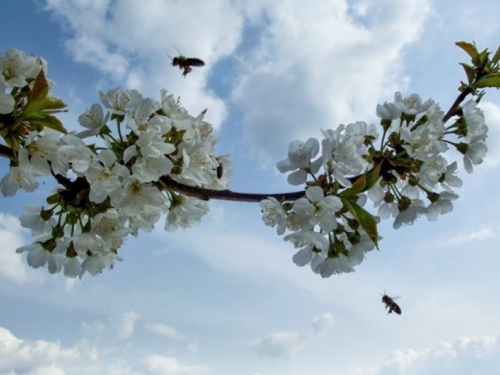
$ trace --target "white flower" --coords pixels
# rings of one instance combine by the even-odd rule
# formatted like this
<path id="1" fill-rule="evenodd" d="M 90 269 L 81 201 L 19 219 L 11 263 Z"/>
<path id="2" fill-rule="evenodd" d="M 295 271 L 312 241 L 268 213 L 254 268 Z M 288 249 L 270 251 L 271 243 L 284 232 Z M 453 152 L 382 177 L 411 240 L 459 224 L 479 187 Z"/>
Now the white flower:
<path id="1" fill-rule="evenodd" d="M 7 82 L 8 85 L 12 87 L 25 85 L 27 79 L 35 79 L 42 68 L 46 73 L 47 69 L 47 63 L 43 58 L 27 55 L 23 51 L 13 48 L 2 54 L 0 54 L 0 69 Z"/>
<path id="2" fill-rule="evenodd" d="M 310 249 L 316 249 L 326 252 L 329 246 L 329 242 L 328 241 L 323 234 L 317 232 L 311 231 L 298 231 L 300 232 L 291 233 L 284 237 L 284 241 L 289 241 L 293 243 L 296 248 L 308 247 Z"/>
<path id="3" fill-rule="evenodd" d="M 456 187 L 457 188 L 461 187 L 463 183 L 461 179 L 457 176 L 455 175 L 458 167 L 456 162 L 451 163 L 453 164 L 448 165 L 444 174 L 444 179 L 440 180 L 440 184 L 442 188 L 449 192 L 453 192 L 454 191 L 450 188 L 452 187 Z"/>
<path id="4" fill-rule="evenodd" d="M 30 245 L 25 246 L 21 247 L 16 250 L 17 253 L 27 252 L 27 262 L 31 267 L 36 268 L 42 267 L 46 265 L 48 260 L 51 256 L 50 252 L 46 250 L 42 247 L 41 243 L 40 239 L 38 239 L 40 242 L 36 242 Z M 47 237 L 43 239 L 48 239 Z"/>
<path id="5" fill-rule="evenodd" d="M 368 191 L 368 198 L 374 202 L 374 208 L 378 207 L 377 215 L 382 219 L 387 219 L 392 216 L 396 216 L 399 212 L 396 200 L 394 199 L 391 201 L 386 201 L 386 197 L 389 192 L 377 184 Z"/>
<path id="6" fill-rule="evenodd" d="M 489 128 L 485 125 L 485 121 L 483 111 L 479 108 L 477 108 L 477 102 L 472 99 L 463 105 L 462 109 L 463 113 L 463 117 L 466 122 L 468 130 L 466 138 L 469 140 L 478 136 L 484 136 L 485 139 L 488 129 Z"/>
<path id="7" fill-rule="evenodd" d="M 312 249 L 308 246 L 306 246 L 298 251 L 297 253 L 293 255 L 292 259 L 293 261 L 297 266 L 302 267 L 310 263 L 313 257 L 313 253 Z"/>
<path id="8" fill-rule="evenodd" d="M 22 227 L 32 230 L 31 231 L 32 236 L 40 236 L 50 234 L 52 229 L 55 224 L 55 219 L 51 217 L 48 221 L 42 219 L 41 215 L 42 207 L 36 207 L 32 205 L 26 204 L 24 208 L 26 212 L 20 215 L 20 223 Z"/>
<path id="9" fill-rule="evenodd" d="M 76 252 L 81 256 L 85 255 L 89 252 L 94 254 L 98 253 L 102 253 L 103 241 L 94 234 L 93 233 L 85 232 L 86 233 L 81 233 L 71 237 L 71 241 L 73 242 L 73 246 Z"/>
<path id="10" fill-rule="evenodd" d="M 83 114 L 79 116 L 78 120 L 81 125 L 88 130 L 81 132 L 76 136 L 83 138 L 90 136 L 98 135 L 102 127 L 105 126 L 110 116 L 109 112 L 104 116 L 102 107 L 98 104 L 93 104 L 90 109 L 87 109 Z"/>
<path id="11" fill-rule="evenodd" d="M 62 266 L 64 275 L 69 278 L 74 278 L 78 277 L 81 273 L 82 268 L 81 267 L 80 261 L 78 257 L 74 257 L 72 258 L 66 258 L 64 261 Z"/>
<path id="12" fill-rule="evenodd" d="M 391 120 L 395 120 L 400 118 L 402 113 L 401 109 L 400 109 L 393 103 L 387 103 L 387 102 L 382 105 L 378 104 L 376 108 L 376 112 L 377 116 L 383 119 Z"/>
<path id="13" fill-rule="evenodd" d="M 167 198 L 165 194 L 152 185 L 143 183 L 133 176 L 130 176 L 123 181 L 124 198 L 117 208 L 119 214 L 127 217 L 129 221 L 129 227 L 132 234 L 137 235 L 139 229 L 148 232 L 154 230 L 154 225 L 159 219 L 162 213 L 167 210 Z"/>
<path id="14" fill-rule="evenodd" d="M 97 214 L 93 219 L 91 231 L 100 236 L 108 248 L 113 249 L 117 249 L 121 247 L 124 241 L 124 237 L 129 234 L 130 231 L 124 227 L 127 217 L 119 215 L 117 211 L 113 209 L 106 212 Z"/>
<path id="15" fill-rule="evenodd" d="M 185 228 L 197 226 L 201 220 L 201 217 L 205 215 L 209 210 L 207 202 L 199 199 L 187 196 L 182 196 L 182 203 L 178 203 L 171 209 L 167 215 L 167 218 L 165 226 L 165 230 L 170 231 L 174 231 L 178 229 L 178 227 Z"/>
<path id="16" fill-rule="evenodd" d="M 15 103 L 14 97 L 10 94 L 6 94 L 4 90 L 8 87 L 2 74 L 0 74 L 0 114 L 7 114 L 12 113 L 14 109 Z"/>
<path id="17" fill-rule="evenodd" d="M 138 216 L 150 213 L 160 213 L 167 210 L 167 197 L 159 190 L 150 184 L 143 183 L 134 176 L 130 176 L 123 181 L 124 198 L 118 206 L 121 210 L 120 214 L 124 213 L 128 216 Z"/>
<path id="18" fill-rule="evenodd" d="M 323 167 L 326 173 L 333 176 L 339 183 L 345 187 L 349 187 L 353 184 L 347 177 L 361 174 L 369 166 L 364 157 L 367 152 L 366 139 L 370 138 L 372 142 L 378 138 L 378 133 L 373 125 L 369 126 L 363 122 L 356 122 L 346 126 L 341 125 L 335 130 L 328 129 L 322 132 L 325 138 L 322 141 L 322 151 Z"/>
<path id="19" fill-rule="evenodd" d="M 133 124 L 135 122 L 141 131 L 148 126 L 146 125 L 155 112 L 160 108 L 160 104 L 152 98 L 144 98 L 135 90 L 131 90 L 132 97 L 132 101 L 127 109 L 127 113 L 133 121 L 128 121 Z"/>
<path id="20" fill-rule="evenodd" d="M 360 265 L 363 260 L 366 252 L 373 250 L 375 247 L 375 245 L 371 238 L 363 231 L 362 231 L 359 238 L 358 242 L 354 243 L 349 250 L 348 254 L 349 262 L 354 266 Z"/>
<path id="21" fill-rule="evenodd" d="M 137 158 L 132 166 L 133 176 L 140 181 L 145 182 L 150 182 L 157 181 L 161 176 L 168 175 L 172 171 L 173 165 L 172 161 L 168 158 L 164 156 L 154 158 L 152 157 L 143 156 Z"/>
<path id="22" fill-rule="evenodd" d="M 86 172 L 94 155 L 92 151 L 87 147 L 83 140 L 71 134 L 66 134 L 61 140 L 61 146 L 59 147 L 58 154 L 59 159 L 67 164 L 71 164 L 71 169 L 77 174 L 81 176 Z"/>
<path id="23" fill-rule="evenodd" d="M 90 190 L 89 199 L 96 203 L 101 203 L 109 196 L 111 200 L 111 204 L 115 206 L 120 202 L 123 196 L 121 181 L 130 175 L 128 168 L 116 162 L 116 155 L 109 149 L 100 152 L 89 167 L 86 173 L 86 178 L 90 185 Z"/>
<path id="24" fill-rule="evenodd" d="M 425 111 L 431 107 L 435 102 L 430 99 L 423 103 L 422 104 L 422 100 L 418 94 L 412 94 L 404 98 L 400 92 L 396 92 L 394 97 L 395 101 L 394 100 L 394 105 L 405 114 L 416 115 Z"/>
<path id="25" fill-rule="evenodd" d="M 0 182 L 0 190 L 3 196 L 7 197 L 14 196 L 17 192 L 19 188 L 27 192 L 32 192 L 37 189 L 39 185 L 35 178 L 35 176 L 28 170 L 23 169 L 19 167 L 11 167 L 8 173 L 4 176 Z"/>
<path id="26" fill-rule="evenodd" d="M 307 178 L 307 173 L 309 172 L 314 174 L 317 173 L 321 165 L 322 159 L 320 158 L 313 162 L 312 160 L 319 152 L 319 143 L 317 139 L 311 138 L 304 143 L 299 140 L 293 141 L 289 144 L 288 159 L 278 162 L 277 165 L 278 170 L 282 173 L 290 171 L 295 171 L 288 176 L 288 182 L 293 185 L 299 185 L 306 182 Z"/>
<path id="27" fill-rule="evenodd" d="M 65 162 L 60 159 L 58 155 L 59 144 L 61 139 L 61 133 L 48 129 L 44 129 L 44 131 L 40 133 L 36 131 L 31 132 L 27 137 L 25 147 L 29 152 L 30 157 L 25 160 L 26 164 L 29 163 L 33 171 L 39 175 L 48 175 L 51 173 L 51 169 L 56 174 L 64 175 L 67 170 Z"/>
<path id="28" fill-rule="evenodd" d="M 275 197 L 271 197 L 261 201 L 260 204 L 261 210 L 263 214 L 263 219 L 266 225 L 273 227 L 277 225 L 277 234 L 282 235 L 285 231 L 286 227 L 287 217 L 286 213 L 282 206 Z"/>
<path id="29" fill-rule="evenodd" d="M 115 261 L 117 260 L 121 261 L 123 259 L 113 252 L 109 252 L 104 255 L 98 254 L 94 254 L 85 257 L 85 259 L 82 263 L 79 277 L 81 278 L 86 271 L 93 276 L 100 274 L 103 270 L 107 268 L 109 269 L 113 267 Z"/>
<path id="30" fill-rule="evenodd" d="M 453 205 L 452 201 L 457 199 L 458 195 L 451 192 L 444 191 L 439 194 L 439 199 L 436 201 L 431 203 L 427 208 L 426 215 L 429 221 L 433 221 L 437 220 L 438 216 L 451 212 L 453 209 Z"/>
<path id="31" fill-rule="evenodd" d="M 469 174 L 473 172 L 473 165 L 478 165 L 482 163 L 485 156 L 487 152 L 487 146 L 485 140 L 485 135 L 477 135 L 471 139 L 469 143 L 466 151 L 463 157 L 464 168 Z"/>
<path id="32" fill-rule="evenodd" d="M 125 111 L 127 107 L 131 101 L 131 94 L 127 91 L 123 90 L 120 88 L 115 88 L 107 92 L 99 91 L 99 96 L 102 102 L 107 109 L 109 109 L 112 114 L 125 115 Z"/>
<path id="33" fill-rule="evenodd" d="M 400 133 L 401 139 L 408 143 L 401 146 L 407 151 L 409 156 L 414 157 L 424 162 L 436 157 L 440 153 L 446 151 L 447 147 L 446 143 L 441 141 L 443 133 L 435 130 L 437 129 L 433 126 L 423 125 L 415 129 L 409 130 L 413 123 L 409 124 L 405 123 L 400 126 Z M 445 130 L 443 128 L 439 130 Z"/>
<path id="34" fill-rule="evenodd" d="M 161 90 L 161 106 L 163 113 L 172 119 L 177 120 L 182 120 L 187 119 L 191 117 L 184 108 L 181 107 L 178 100 L 176 101 L 172 95 L 168 95 L 166 90 Z"/>
<path id="35" fill-rule="evenodd" d="M 331 257 L 326 259 L 317 265 L 317 266 L 313 271 L 320 274 L 324 278 L 330 277 L 331 275 L 336 274 L 355 272 L 354 268 L 347 257 L 343 254 L 339 254 L 339 255 L 335 257 Z"/>
<path id="36" fill-rule="evenodd" d="M 422 215 L 427 213 L 428 211 L 424 204 L 422 200 L 416 199 L 418 200 L 412 200 L 411 206 L 404 210 L 398 213 L 393 224 L 393 229 L 399 229 L 403 225 L 412 225 L 417 218 Z"/>
<path id="37" fill-rule="evenodd" d="M 159 158 L 167 154 L 173 153 L 176 149 L 174 145 L 165 142 L 163 136 L 168 130 L 166 131 L 147 131 L 140 134 L 138 139 L 135 143 L 140 149 L 141 154 L 146 157 L 151 158 Z"/>
<path id="38" fill-rule="evenodd" d="M 433 189 L 438 183 L 440 179 L 447 169 L 447 160 L 442 156 L 440 155 L 422 164 L 418 173 L 420 179 L 420 183 L 427 189 Z"/>
<path id="39" fill-rule="evenodd" d="M 322 230 L 328 233 L 337 227 L 337 221 L 334 213 L 342 208 L 341 200 L 337 196 L 329 195 L 325 197 L 322 188 L 314 186 L 306 189 L 306 198 L 301 198 L 294 202 L 293 211 L 298 215 L 304 216 L 304 222 L 307 219 L 309 226 L 300 228 L 305 230 L 313 228 L 315 225 L 319 225 Z"/>
<path id="40" fill-rule="evenodd" d="M 182 170 L 180 175 L 174 176 L 176 180 L 187 185 L 198 186 L 208 186 L 212 185 L 215 171 L 218 166 L 216 159 L 203 148 L 197 148 L 194 150 L 182 149 Z"/>

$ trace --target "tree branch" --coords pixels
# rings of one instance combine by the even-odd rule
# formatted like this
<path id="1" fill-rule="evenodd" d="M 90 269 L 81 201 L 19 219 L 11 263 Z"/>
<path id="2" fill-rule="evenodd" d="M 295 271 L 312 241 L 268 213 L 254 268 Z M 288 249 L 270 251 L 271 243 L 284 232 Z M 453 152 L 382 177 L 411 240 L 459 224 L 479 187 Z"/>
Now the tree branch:
<path id="1" fill-rule="evenodd" d="M 12 159 L 14 156 L 12 149 L 10 147 L 3 145 L 0 144 L 0 156 L 3 157 L 10 159 Z"/>
<path id="2" fill-rule="evenodd" d="M 191 186 L 185 185 L 173 180 L 167 176 L 160 177 L 160 179 L 166 186 L 179 193 L 207 201 L 211 199 L 246 202 L 259 202 L 264 199 L 271 197 L 277 198 L 276 199 L 281 202 L 286 201 L 294 201 L 304 196 L 305 192 L 304 190 L 296 192 L 283 193 L 263 194 L 248 193 L 234 192 L 230 190 L 215 190 Z"/>
<path id="3" fill-rule="evenodd" d="M 295 192 L 266 194 L 261 194 L 234 192 L 230 190 L 215 190 L 185 185 L 174 180 L 168 176 L 164 176 L 159 179 L 167 187 L 179 193 L 207 201 L 211 199 L 232 201 L 249 202 L 259 202 L 264 199 L 271 197 L 277 198 L 276 199 L 281 202 L 288 201 L 294 201 L 304 196 L 305 190 Z M 11 159 L 13 158 L 13 153 L 11 148 L 4 145 L 0 145 L 0 156 Z M 59 183 L 66 187 L 72 186 L 72 182 L 66 177 L 58 175 L 53 175 Z"/>
<path id="4" fill-rule="evenodd" d="M 472 93 L 474 91 L 469 87 L 467 87 L 461 92 L 457 98 L 443 118 L 443 123 L 446 123 L 450 118 L 456 114 L 457 114 L 457 110 L 459 105 L 467 96 L 468 95 Z"/>

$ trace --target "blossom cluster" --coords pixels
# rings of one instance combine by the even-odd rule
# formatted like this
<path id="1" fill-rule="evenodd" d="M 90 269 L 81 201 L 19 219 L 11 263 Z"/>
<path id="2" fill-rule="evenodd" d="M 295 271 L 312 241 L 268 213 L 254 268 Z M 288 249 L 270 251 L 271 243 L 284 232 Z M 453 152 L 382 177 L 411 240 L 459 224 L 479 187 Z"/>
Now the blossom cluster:
<path id="1" fill-rule="evenodd" d="M 136 90 L 115 89 L 99 93 L 101 104 L 94 104 L 77 118 L 84 130 L 68 132 L 54 114 L 63 110 L 64 102 L 50 95 L 50 81 L 46 79 L 47 63 L 43 59 L 12 49 L 0 55 L 0 135 L 6 145 L 0 144 L 0 155 L 10 159 L 10 170 L 0 181 L 0 191 L 3 196 L 12 197 L 20 190 L 31 192 L 39 187 L 39 177 L 52 176 L 59 184 L 42 207 L 26 206 L 27 212 L 21 216 L 21 225 L 31 230 L 35 242 L 17 249 L 21 253 L 26 252 L 28 264 L 34 267 L 47 267 L 50 273 L 62 272 L 69 277 L 80 277 L 86 272 L 95 276 L 121 259 L 118 253 L 127 236 L 152 231 L 162 216 L 166 213 L 165 230 L 171 231 L 196 225 L 208 211 L 207 201 L 193 197 L 211 198 L 210 193 L 234 193 L 227 190 L 232 174 L 231 161 L 226 155 L 215 156 L 216 137 L 211 125 L 204 120 L 205 110 L 196 117 L 189 114 L 171 94 L 161 91 L 159 100 L 143 96 Z M 265 224 L 272 227 L 297 249 L 292 261 L 299 266 L 308 266 L 323 277 L 350 272 L 363 261 L 368 252 L 378 247 L 379 236 L 377 226 L 381 219 L 392 219 L 394 229 L 413 224 L 422 215 L 432 221 L 451 211 L 458 196 L 454 190 L 463 184 L 457 175 L 458 163 L 444 156 L 453 148 L 463 155 L 464 170 L 472 174 L 474 165 L 481 164 L 487 151 L 486 140 L 488 130 L 483 113 L 477 105 L 483 94 L 476 89 L 486 87 L 500 87 L 500 52 L 490 62 L 487 51 L 479 53 L 474 45 L 461 43 L 461 47 L 472 57 L 473 66 L 462 64 L 467 74 L 468 84 L 462 83 L 460 97 L 446 115 L 434 100 L 423 101 L 416 93 L 405 97 L 399 91 L 392 102 L 377 105 L 376 114 L 380 119 L 380 126 L 357 122 L 322 131 L 323 139 L 296 140 L 290 143 L 287 158 L 277 163 L 278 171 L 288 174 L 288 181 L 292 186 L 305 185 L 304 195 L 291 194 L 290 200 L 269 197 L 260 202 Z M 189 193 L 185 187 L 204 190 L 203 196 Z M 477 99 L 460 104 L 468 94 L 477 95 Z M 373 205 L 374 215 L 367 208 L 369 200 Z"/>
<path id="2" fill-rule="evenodd" d="M 449 127 L 443 122 L 444 114 L 439 105 L 432 100 L 423 101 L 417 94 L 404 97 L 398 92 L 392 102 L 378 105 L 376 113 L 381 120 L 382 135 L 378 148 L 375 143 L 379 138 L 376 126 L 358 122 L 323 132 L 320 155 L 320 142 L 313 137 L 305 142 L 296 140 L 290 143 L 287 159 L 277 163 L 278 170 L 283 173 L 290 172 L 287 179 L 291 185 L 307 184 L 305 196 L 292 203 L 279 201 L 273 197 L 263 200 L 260 205 L 266 225 L 277 228 L 277 234 L 282 235 L 289 231 L 283 240 L 290 241 L 298 250 L 292 260 L 299 266 L 309 265 L 314 272 L 326 277 L 336 274 L 352 272 L 363 260 L 366 253 L 376 247 L 379 238 L 375 228 L 379 220 L 392 218 L 394 229 L 413 224 L 416 219 L 423 216 L 432 221 L 453 210 L 453 201 L 459 197 L 453 189 L 462 186 L 462 180 L 456 175 L 457 163 L 448 161 L 444 155 L 450 147 L 455 147 L 463 156 L 464 169 L 471 174 L 474 165 L 481 164 L 487 150 L 485 141 L 488 129 L 484 122 L 484 115 L 473 99 L 465 103 L 457 119 Z M 370 199 L 377 211 L 377 216 L 372 216 L 363 207 Z"/>
<path id="3" fill-rule="evenodd" d="M 203 120 L 205 111 L 196 117 L 191 116 L 172 95 L 162 90 L 160 100 L 144 97 L 135 90 L 116 89 L 99 93 L 102 104 L 94 104 L 81 115 L 78 120 L 84 131 L 67 133 L 64 129 L 38 126 L 23 116 L 35 100 L 33 93 L 21 98 L 19 92 L 36 92 L 44 82 L 40 71 L 46 68 L 46 64 L 17 50 L 11 50 L 0 58 L 0 83 L 2 87 L 0 99 L 2 136 L 13 151 L 9 172 L 0 180 L 1 195 L 12 196 L 20 189 L 30 192 L 38 187 L 37 177 L 52 176 L 61 184 L 47 200 L 48 206 L 27 208 L 27 212 L 20 217 L 22 226 L 31 230 L 35 240 L 31 245 L 20 247 L 17 252 L 27 252 L 27 262 L 35 268 L 45 266 L 53 273 L 63 271 L 67 277 L 81 277 L 86 271 L 94 276 L 120 259 L 118 252 L 128 234 L 137 235 L 139 231 L 150 232 L 162 215 L 166 214 L 165 230 L 196 226 L 209 209 L 205 201 L 179 194 L 168 188 L 168 179 L 187 185 L 219 190 L 227 188 L 232 174 L 230 159 L 225 156 L 215 156 L 215 146 L 218 140 L 211 125 Z M 27 128 L 26 132 L 13 132 L 21 125 Z M 9 131 L 15 138 L 6 136 Z M 85 143 L 91 139 L 96 143 Z M 7 122 L 10 117 L 12 125 Z"/>

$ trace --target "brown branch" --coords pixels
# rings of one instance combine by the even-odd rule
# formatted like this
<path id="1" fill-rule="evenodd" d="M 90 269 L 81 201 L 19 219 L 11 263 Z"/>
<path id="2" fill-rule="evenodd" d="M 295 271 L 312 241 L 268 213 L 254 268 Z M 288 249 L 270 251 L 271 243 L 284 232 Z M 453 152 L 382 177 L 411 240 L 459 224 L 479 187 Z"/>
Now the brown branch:
<path id="1" fill-rule="evenodd" d="M 230 190 L 215 190 L 191 186 L 185 185 L 173 180 L 167 176 L 163 176 L 160 180 L 169 188 L 179 193 L 207 201 L 211 199 L 232 201 L 249 202 L 258 202 L 269 197 L 275 197 L 279 202 L 290 201 L 294 201 L 304 196 L 305 192 L 304 190 L 296 192 L 267 194 L 261 194 L 234 192 Z M 13 155 L 12 149 L 4 145 L 0 145 L 0 156 L 12 159 Z M 54 175 L 54 178 L 61 184 L 67 188 L 73 184 L 66 176 Z"/>
<path id="2" fill-rule="evenodd" d="M 443 118 L 443 123 L 445 123 L 453 116 L 457 114 L 459 105 L 467 96 L 468 95 L 472 93 L 473 91 L 470 87 L 466 87 L 459 95 L 448 111 Z"/>
<path id="3" fill-rule="evenodd" d="M 173 180 L 167 176 L 160 177 L 160 179 L 166 186 L 179 193 L 207 201 L 211 199 L 246 202 L 259 202 L 264 199 L 271 197 L 277 198 L 276 199 L 281 202 L 288 201 L 294 201 L 304 196 L 306 191 L 303 191 L 284 193 L 262 194 L 234 192 L 230 190 L 215 190 L 191 186 L 185 185 Z"/>
<path id="4" fill-rule="evenodd" d="M 3 157 L 10 159 L 13 159 L 14 155 L 12 150 L 10 147 L 3 145 L 0 144 L 0 156 Z"/>

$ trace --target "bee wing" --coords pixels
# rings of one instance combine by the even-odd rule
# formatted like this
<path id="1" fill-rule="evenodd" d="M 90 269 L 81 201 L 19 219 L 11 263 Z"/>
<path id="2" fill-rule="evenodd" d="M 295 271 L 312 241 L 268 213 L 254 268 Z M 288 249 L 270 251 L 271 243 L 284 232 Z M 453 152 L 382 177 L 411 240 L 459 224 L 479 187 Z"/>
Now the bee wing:
<path id="1" fill-rule="evenodd" d="M 179 56 L 183 56 L 183 55 L 177 46 L 174 46 L 174 47 L 176 50 Z"/>
<path id="2" fill-rule="evenodd" d="M 398 295 L 390 298 L 394 299 L 392 300 L 398 300 L 402 298 L 403 297 Z"/>

